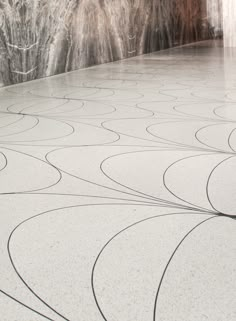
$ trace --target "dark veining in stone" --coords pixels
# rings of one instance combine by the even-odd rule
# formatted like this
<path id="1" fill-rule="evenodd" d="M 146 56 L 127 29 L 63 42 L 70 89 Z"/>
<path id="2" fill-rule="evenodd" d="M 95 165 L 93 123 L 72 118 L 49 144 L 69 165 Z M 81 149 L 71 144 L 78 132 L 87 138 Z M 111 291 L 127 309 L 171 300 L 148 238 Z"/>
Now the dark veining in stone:
<path id="1" fill-rule="evenodd" d="M 202 26 L 203 8 L 201 1 L 196 0 L 57 0 L 0 0 L 0 67 L 2 82 L 6 85 L 56 74 L 102 63 L 113 61 L 186 43 L 203 39 L 205 37 Z"/>

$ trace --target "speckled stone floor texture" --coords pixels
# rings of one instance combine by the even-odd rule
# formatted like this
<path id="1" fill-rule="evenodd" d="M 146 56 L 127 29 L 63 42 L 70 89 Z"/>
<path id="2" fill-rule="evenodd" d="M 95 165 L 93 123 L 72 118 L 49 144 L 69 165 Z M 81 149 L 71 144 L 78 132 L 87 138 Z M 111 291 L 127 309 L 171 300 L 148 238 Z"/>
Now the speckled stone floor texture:
<path id="1" fill-rule="evenodd" d="M 220 42 L 202 42 L 197 44 L 168 50 L 36 81 L 0 89 L 0 256 L 0 321 L 105 321 L 236 321 L 236 88 L 236 53 L 231 49 L 223 49 Z"/>

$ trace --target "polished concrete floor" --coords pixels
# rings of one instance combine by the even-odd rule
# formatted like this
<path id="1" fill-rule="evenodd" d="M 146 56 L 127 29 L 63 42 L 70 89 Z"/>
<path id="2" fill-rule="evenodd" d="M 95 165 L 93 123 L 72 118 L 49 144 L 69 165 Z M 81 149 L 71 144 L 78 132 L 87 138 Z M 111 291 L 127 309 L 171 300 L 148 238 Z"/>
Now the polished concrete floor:
<path id="1" fill-rule="evenodd" d="M 0 321 L 39 321 L 43 320 L 64 321 L 231 321 L 236 320 L 236 92 L 236 53 L 223 49 L 220 42 L 202 42 L 197 44 L 173 49 L 6 88 L 0 89 L 0 221 L 0 290 Z"/>

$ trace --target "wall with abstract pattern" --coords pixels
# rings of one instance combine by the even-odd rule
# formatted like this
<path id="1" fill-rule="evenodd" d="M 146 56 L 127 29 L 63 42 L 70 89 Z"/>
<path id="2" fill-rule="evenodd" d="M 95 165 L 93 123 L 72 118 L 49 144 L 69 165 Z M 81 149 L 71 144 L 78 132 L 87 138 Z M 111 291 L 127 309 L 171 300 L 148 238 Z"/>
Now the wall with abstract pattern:
<path id="1" fill-rule="evenodd" d="M 236 46 L 236 1 L 234 0 L 226 0 L 224 1 L 223 2 L 223 20 L 224 40 L 224 46 L 227 47 L 231 47 L 235 48 Z"/>
<path id="2" fill-rule="evenodd" d="M 93 65 L 117 60 L 199 40 L 203 39 L 202 16 L 202 2 L 198 0 L 49 0 L 0 0 L 0 84 L 7 85 L 66 72 Z"/>
<path id="3" fill-rule="evenodd" d="M 209 26 L 209 34 L 212 38 L 216 38 L 224 36 L 223 35 L 223 5 L 222 0 L 207 0 L 206 4 L 207 18 L 206 20 Z"/>
<path id="4" fill-rule="evenodd" d="M 236 0 L 207 0 L 206 5 L 207 5 L 206 10 L 207 15 L 205 20 L 207 21 L 208 25 L 208 32 L 210 37 L 215 38 L 222 37 L 223 35 L 224 41 L 224 47 L 236 47 L 236 18 L 235 20 L 236 12 Z"/>

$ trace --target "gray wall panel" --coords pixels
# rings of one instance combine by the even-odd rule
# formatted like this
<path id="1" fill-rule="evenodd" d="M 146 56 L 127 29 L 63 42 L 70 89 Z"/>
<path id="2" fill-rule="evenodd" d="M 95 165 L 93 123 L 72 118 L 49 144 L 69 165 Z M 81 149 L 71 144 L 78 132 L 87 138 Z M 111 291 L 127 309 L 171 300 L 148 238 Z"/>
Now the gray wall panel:
<path id="1" fill-rule="evenodd" d="M 0 69 L 2 82 L 6 85 L 56 74 L 73 70 L 80 68 L 134 56 L 181 44 L 203 39 L 202 20 L 203 15 L 201 1 L 197 0 L 49 0 L 0 0 Z"/>

